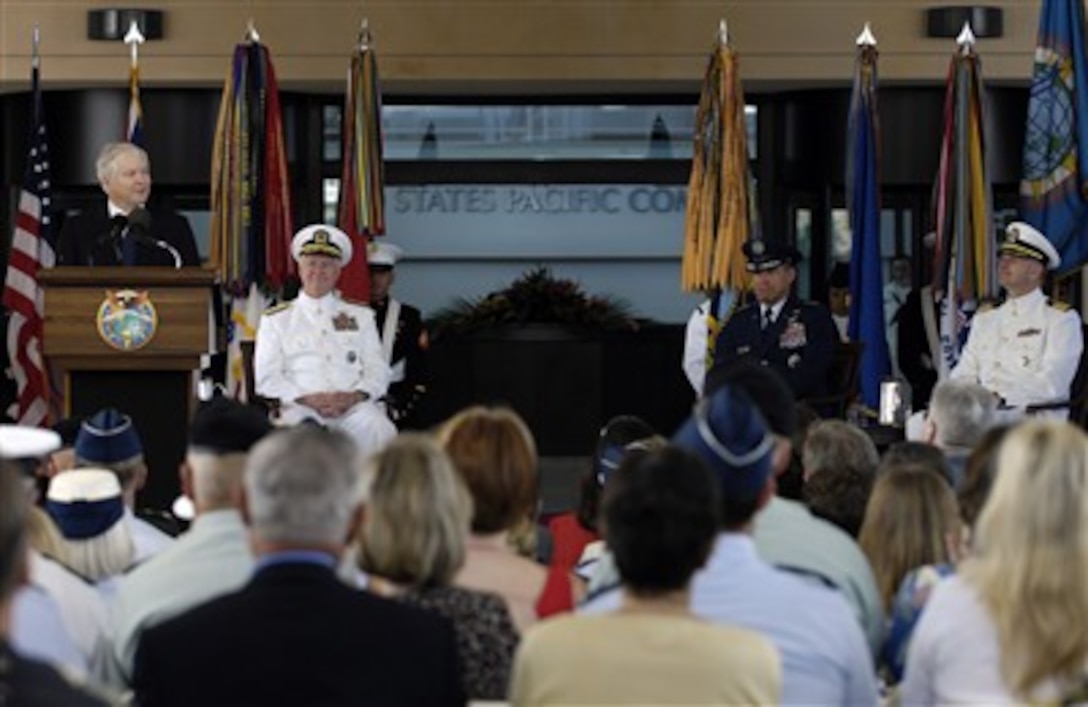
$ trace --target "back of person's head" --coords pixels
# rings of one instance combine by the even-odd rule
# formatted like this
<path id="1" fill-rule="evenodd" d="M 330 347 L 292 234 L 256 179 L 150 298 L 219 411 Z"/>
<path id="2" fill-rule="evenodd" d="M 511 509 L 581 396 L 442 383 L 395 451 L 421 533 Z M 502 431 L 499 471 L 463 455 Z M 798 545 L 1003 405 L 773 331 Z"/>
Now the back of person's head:
<path id="1" fill-rule="evenodd" d="M 25 487 L 20 474 L 16 467 L 7 461 L 0 461 L 0 607 L 7 605 L 26 573 L 27 515 L 29 505 Z"/>
<path id="2" fill-rule="evenodd" d="M 607 484 L 602 505 L 602 517 L 607 544 L 613 553 L 623 584 L 632 594 L 652 596 L 681 589 L 687 586 L 692 576 L 707 560 L 719 528 L 719 487 L 713 476 L 698 457 L 677 447 L 668 446 L 662 449 L 629 454 Z"/>
<path id="3" fill-rule="evenodd" d="M 346 542 L 362 498 L 363 490 L 359 453 L 352 439 L 343 433 L 310 425 L 302 425 L 269 434 L 252 448 L 245 463 L 244 484 L 247 514 L 253 534 L 265 542 L 296 546 L 337 547 Z"/>
<path id="4" fill-rule="evenodd" d="M 859 543 L 872 565 L 877 584 L 885 609 L 889 608 L 900 583 L 910 571 L 924 565 L 956 562 L 962 532 L 956 500 L 949 484 L 928 466 L 905 464 L 890 467 L 876 479 L 859 535 Z"/>
<path id="5" fill-rule="evenodd" d="M 199 508 L 203 511 L 236 506 L 240 499 L 240 491 L 245 460 L 249 450 L 272 430 L 267 413 L 255 407 L 221 397 L 216 398 L 201 406 L 194 417 L 190 430 L 186 462 L 191 473 L 189 490 Z"/>
<path id="6" fill-rule="evenodd" d="M 597 526 L 601 493 L 607 479 L 618 467 L 628 452 L 646 444 L 650 444 L 649 440 L 658 439 L 654 430 L 649 424 L 639 417 L 630 415 L 621 415 L 611 419 L 600 429 L 591 465 L 581 479 L 577 513 L 578 522 L 587 530 L 595 530 Z"/>
<path id="7" fill-rule="evenodd" d="M 789 387 L 779 374 L 769 367 L 759 365 L 743 359 L 737 359 L 714 367 L 707 375 L 704 397 L 708 397 L 721 387 L 728 386 L 744 391 L 759 410 L 771 432 L 791 441 L 797 428 L 797 422 L 794 397 Z"/>
<path id="8" fill-rule="evenodd" d="M 90 581 L 97 581 L 121 574 L 131 566 L 135 558 L 135 549 L 128 526 L 124 519 L 124 505 L 121 485 L 114 473 L 105 469 L 89 469 L 79 468 L 59 473 L 50 480 L 45 508 L 63 537 L 64 555 L 70 568 Z"/>
<path id="9" fill-rule="evenodd" d="M 941 450 L 933 445 L 918 441 L 902 441 L 893 444 L 886 450 L 880 460 L 877 471 L 878 476 L 883 475 L 890 468 L 906 465 L 920 465 L 925 466 L 937 473 L 951 485 L 953 481 L 952 471 L 944 454 Z"/>
<path id="10" fill-rule="evenodd" d="M 1028 421 L 1011 430 L 997 452 L 997 474 L 989 497 L 977 522 L 972 546 L 973 558 L 963 568 L 964 577 L 978 590 L 997 628 L 1002 678 L 1016 696 L 1024 699 L 1039 682 L 1053 678 L 1061 683 L 1080 684 L 1088 654 L 1088 451 L 1088 438 L 1084 431 L 1066 422 Z"/>
<path id="11" fill-rule="evenodd" d="M 672 437 L 673 444 L 696 454 L 707 466 L 720 483 L 723 529 L 739 530 L 746 526 L 767 499 L 769 490 L 773 488 L 773 461 L 775 441 L 757 407 L 743 390 L 725 385 L 699 401 L 692 415 Z"/>
<path id="12" fill-rule="evenodd" d="M 870 471 L 865 471 L 848 466 L 823 470 L 809 478 L 803 486 L 803 501 L 813 515 L 832 523 L 853 537 L 858 537 L 875 480 L 875 474 Z"/>
<path id="13" fill-rule="evenodd" d="M 974 527 L 989 495 L 996 472 L 996 462 L 997 450 L 1011 427 L 1004 425 L 992 428 L 986 433 L 967 458 L 964 470 L 964 475 L 958 490 L 958 499 L 963 522 L 969 529 Z"/>
<path id="14" fill-rule="evenodd" d="M 83 421 L 76 438 L 75 447 L 76 466 L 109 469 L 116 474 L 124 490 L 129 491 L 142 485 L 146 472 L 146 468 L 141 440 L 131 417 L 115 408 L 104 408 Z"/>
<path id="15" fill-rule="evenodd" d="M 835 469 L 850 468 L 864 474 L 874 475 L 879 461 L 879 454 L 871 438 L 860 429 L 843 421 L 837 420 L 822 420 L 811 425 L 806 436 L 802 454 L 802 461 L 807 482 L 813 475 Z"/>
<path id="16" fill-rule="evenodd" d="M 537 497 L 537 456 L 535 442 L 527 426 L 519 415 L 509 408 L 474 406 L 455 414 L 438 429 L 437 438 L 469 489 L 474 502 L 473 533 L 492 534 L 512 529 L 534 513 Z"/>
<path id="17" fill-rule="evenodd" d="M 935 430 L 934 443 L 941 447 L 973 448 L 981 439 L 984 433 L 993 426 L 997 404 L 996 398 L 989 390 L 973 382 L 953 380 L 946 380 L 937 384 L 933 391 L 927 415 Z"/>
<path id="18" fill-rule="evenodd" d="M 359 565 L 365 572 L 383 577 L 397 584 L 412 586 L 441 586 L 449 584 L 464 562 L 472 514 L 471 496 L 447 456 L 434 440 L 421 434 L 402 433 L 381 452 L 369 460 L 366 472 L 369 488 L 366 510 L 358 535 Z"/>

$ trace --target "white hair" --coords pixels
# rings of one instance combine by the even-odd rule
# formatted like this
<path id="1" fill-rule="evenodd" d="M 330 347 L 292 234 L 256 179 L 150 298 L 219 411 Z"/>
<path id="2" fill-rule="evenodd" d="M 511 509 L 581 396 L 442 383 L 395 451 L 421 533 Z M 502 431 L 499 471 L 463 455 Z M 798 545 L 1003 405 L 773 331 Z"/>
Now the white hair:
<path id="1" fill-rule="evenodd" d="M 65 559 L 71 569 L 88 580 L 96 582 L 111 577 L 121 575 L 132 566 L 135 559 L 135 547 L 127 524 L 122 517 L 104 532 L 94 537 L 78 540 L 64 538 L 63 543 Z"/>
<path id="2" fill-rule="evenodd" d="M 980 442 L 984 434 L 994 425 L 997 400 L 989 390 L 973 382 L 954 380 L 946 380 L 938 384 L 933 390 L 928 415 L 936 429 L 936 441 L 938 446 L 973 448 Z"/>
<path id="3" fill-rule="evenodd" d="M 299 545 L 340 545 L 346 542 L 350 524 L 362 501 L 361 459 L 353 440 L 342 432 L 303 425 L 271 434 L 255 445 L 249 454 L 244 471 L 244 485 L 253 533 L 262 540 Z"/>
<path id="4" fill-rule="evenodd" d="M 185 457 L 191 471 L 192 487 L 193 496 L 199 507 L 206 510 L 233 507 L 237 504 L 238 494 L 242 485 L 243 472 L 247 456 L 244 452 L 221 455 L 209 452 L 201 452 L 190 450 Z"/>
<path id="5" fill-rule="evenodd" d="M 102 147 L 96 160 L 96 175 L 100 184 L 106 184 L 114 175 L 116 171 L 116 162 L 121 155 L 128 154 L 135 154 L 142 158 L 143 164 L 150 166 L 149 157 L 146 151 L 137 145 L 127 142 L 113 142 L 106 144 Z"/>

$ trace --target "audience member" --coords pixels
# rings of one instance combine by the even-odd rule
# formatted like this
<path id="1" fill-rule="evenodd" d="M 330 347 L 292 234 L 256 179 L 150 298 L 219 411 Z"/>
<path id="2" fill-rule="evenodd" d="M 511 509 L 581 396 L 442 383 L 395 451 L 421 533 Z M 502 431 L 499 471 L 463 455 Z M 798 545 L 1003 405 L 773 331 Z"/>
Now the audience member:
<path id="1" fill-rule="evenodd" d="M 881 664 L 890 682 L 897 682 L 901 677 L 911 633 L 932 587 L 931 580 L 950 574 L 962 553 L 962 527 L 954 494 L 944 479 L 927 467 L 906 465 L 891 468 L 877 479 L 860 534 L 860 544 L 872 564 L 885 611 L 889 614 L 890 631 L 882 653 Z"/>
<path id="2" fill-rule="evenodd" d="M 892 444 L 882 456 L 877 471 L 877 477 L 881 476 L 889 469 L 897 466 L 908 465 L 921 465 L 931 469 L 952 484 L 952 474 L 945 456 L 941 450 L 930 444 L 918 441 L 902 441 Z"/>
<path id="3" fill-rule="evenodd" d="M 347 587 L 333 571 L 358 523 L 363 490 L 359 452 L 353 440 L 341 432 L 305 425 L 270 435 L 250 450 L 243 474 L 244 501 L 257 567 L 252 579 L 240 591 L 217 598 L 144 631 L 135 656 L 134 681 L 137 702 L 143 706 L 209 704 L 463 704 L 454 629 L 441 617 Z"/>
<path id="4" fill-rule="evenodd" d="M 1088 479 L 1088 438 L 1083 430 L 1063 422 L 1028 421 L 1011 430 L 999 449 L 994 486 L 976 527 L 971 556 L 961 564 L 957 575 L 937 585 L 917 626 L 910 646 L 901 695 L 903 705 L 1028 703 L 1073 704 L 1085 700 L 1085 666 L 1088 661 Z"/>
<path id="5" fill-rule="evenodd" d="M 240 511 L 242 475 L 248 450 L 271 430 L 267 415 L 261 410 L 222 398 L 216 398 L 198 410 L 191 426 L 186 456 L 180 471 L 182 489 L 194 502 L 196 517 L 188 531 L 161 553 L 135 568 L 119 581 L 111 612 L 111 642 L 103 647 L 95 666 L 100 678 L 117 686 L 130 685 L 136 649 L 143 631 L 212 598 L 241 588 L 252 574 L 254 562 Z"/>
<path id="6" fill-rule="evenodd" d="M 79 468 L 60 473 L 51 479 L 45 508 L 64 538 L 64 552 L 69 568 L 96 585 L 107 599 L 112 597 L 116 589 L 116 579 L 133 565 L 135 554 L 134 543 L 124 519 L 124 506 L 120 483 L 112 472 L 102 469 L 89 469 Z"/>
<path id="7" fill-rule="evenodd" d="M 508 533 L 535 513 L 537 497 L 537 454 L 534 440 L 523 420 L 511 409 L 474 406 L 460 412 L 439 427 L 438 438 L 473 497 L 474 511 L 465 564 L 455 579 L 455 584 L 470 589 L 493 592 L 505 598 L 518 630 L 523 631 L 539 617 L 572 609 L 574 599 L 570 573 L 561 569 L 552 571 L 512 551 L 508 543 Z"/>
<path id="8" fill-rule="evenodd" d="M 510 701 L 516 705 L 561 704 L 776 704 L 780 697 L 780 666 L 773 644 L 756 633 L 697 620 L 690 610 L 690 585 L 693 574 L 706 563 L 719 528 L 721 500 L 716 481 L 698 458 L 675 447 L 656 451 L 629 453 L 606 486 L 603 514 L 607 542 L 613 550 L 622 579 L 622 610 L 600 616 L 574 616 L 555 619 L 530 629 L 518 654 Z"/>
<path id="9" fill-rule="evenodd" d="M 853 537 L 857 537 L 872 488 L 879 459 L 876 448 L 870 437 L 856 427 L 836 419 L 813 423 L 805 439 L 802 454 L 802 465 L 804 472 L 804 501 L 812 514 L 834 524 Z"/>
<path id="10" fill-rule="evenodd" d="M 775 494 L 755 517 L 753 537 L 758 551 L 763 559 L 780 568 L 809 575 L 840 590 L 853 609 L 868 639 L 874 656 L 879 649 L 884 631 L 884 618 L 871 569 L 868 562 L 852 537 L 831 523 L 815 516 L 800 502 L 787 499 Z M 713 373 L 707 384 L 708 395 L 717 385 L 726 384 L 745 391 L 767 421 L 774 440 L 773 468 L 776 479 L 788 469 L 792 453 L 792 440 L 796 425 L 795 408 L 787 388 L 773 371 L 765 367 L 743 364 Z M 830 458 L 825 464 L 835 465 Z"/>
<path id="11" fill-rule="evenodd" d="M 774 460 L 780 448 L 755 405 L 743 391 L 726 385 L 707 395 L 673 438 L 673 443 L 695 453 L 712 469 L 720 485 L 722 503 L 721 530 L 706 567 L 696 574 L 692 589 L 692 608 L 699 617 L 751 629 L 770 639 L 779 650 L 783 667 L 782 704 L 858 705 L 876 703 L 877 693 L 872 658 L 864 634 L 840 591 L 773 567 L 758 556 L 751 534 L 754 518 L 774 495 Z M 621 595 L 613 590 L 593 599 L 584 610 L 596 614 L 621 607 Z"/>
<path id="12" fill-rule="evenodd" d="M 360 568 L 368 574 L 370 590 L 443 615 L 452 623 L 456 632 L 464 687 L 469 700 L 504 700 L 507 695 L 511 665 L 519 637 L 504 600 L 499 595 L 452 586 L 453 578 L 463 565 L 472 516 L 472 498 L 444 452 L 426 436 L 403 433 L 371 461 L 369 494 L 357 543 Z"/>
<path id="13" fill-rule="evenodd" d="M 639 417 L 628 415 L 620 415 L 609 420 L 600 430 L 591 463 L 580 478 L 578 502 L 576 511 L 557 515 L 549 520 L 548 525 L 553 541 L 551 564 L 571 571 L 578 565 L 586 546 L 599 540 L 598 515 L 601 494 L 608 477 L 617 468 L 627 452 L 628 445 L 654 437 L 656 433 L 651 426 Z"/>
<path id="14" fill-rule="evenodd" d="M 958 491 L 958 500 L 962 520 L 968 533 L 972 531 L 980 515 L 991 490 L 996 471 L 996 455 L 1000 445 L 1011 428 L 1007 426 L 1000 426 L 989 429 L 967 459 L 964 476 Z"/>
<path id="15" fill-rule="evenodd" d="M 4 704 L 49 707 L 87 707 L 110 704 L 109 702 L 74 685 L 52 667 L 22 655 L 13 648 L 10 642 L 14 595 L 27 573 L 26 555 L 27 549 L 27 510 L 29 505 L 25 487 L 15 466 L 6 461 L 0 464 L 0 697 Z"/>
<path id="16" fill-rule="evenodd" d="M 172 537 L 134 513 L 137 492 L 145 485 L 148 472 L 143 453 L 142 443 L 132 420 L 129 416 L 115 409 L 105 408 L 82 422 L 75 444 L 76 467 L 81 468 L 95 468 L 111 470 L 117 477 L 122 489 L 124 505 L 123 517 L 135 546 L 135 562 L 139 563 L 165 549 L 172 541 Z"/>
<path id="17" fill-rule="evenodd" d="M 38 506 L 30 505 L 27 510 L 27 581 L 15 592 L 11 613 L 9 638 L 13 647 L 22 655 L 47 662 L 74 675 L 86 675 L 93 651 L 105 628 L 105 608 L 99 594 L 83 579 L 33 545 L 33 536 L 38 535 L 43 548 L 46 544 L 60 546 L 51 550 L 54 558 L 64 556 L 63 541 L 51 520 Z M 39 503 L 37 482 L 46 477 L 48 455 L 58 449 L 61 443 L 58 435 L 51 430 L 15 425 L 0 425 L 0 453 L 13 473 L 21 473 L 20 482 L 29 505 Z"/>
<path id="18" fill-rule="evenodd" d="M 259 321 L 254 357 L 256 393 L 279 401 L 281 422 L 290 426 L 309 420 L 347 432 L 365 453 L 377 452 L 396 435 L 396 428 L 377 403 L 388 390 L 390 370 L 384 359 L 372 309 L 341 297 L 335 287 L 343 267 L 352 260 L 351 238 L 333 226 L 315 223 L 296 232 L 290 249 L 298 265 L 301 288 L 296 298 L 265 311 Z"/>
<path id="19" fill-rule="evenodd" d="M 932 444 L 943 452 L 949 469 L 953 488 L 959 488 L 963 478 L 965 464 L 968 456 L 987 430 L 995 424 L 996 397 L 982 386 L 968 381 L 947 380 L 939 383 L 934 387 L 923 430 L 922 441 Z"/>

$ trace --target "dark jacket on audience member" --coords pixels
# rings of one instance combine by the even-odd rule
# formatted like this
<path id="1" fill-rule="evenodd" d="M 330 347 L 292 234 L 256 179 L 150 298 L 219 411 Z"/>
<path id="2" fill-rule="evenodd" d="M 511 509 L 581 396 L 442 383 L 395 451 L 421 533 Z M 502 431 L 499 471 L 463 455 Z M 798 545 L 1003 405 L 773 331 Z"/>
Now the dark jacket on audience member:
<path id="1" fill-rule="evenodd" d="M 134 672 L 136 700 L 143 707 L 166 705 L 464 705 L 454 631 L 445 618 L 353 589 L 341 583 L 329 568 L 307 563 L 282 563 L 261 568 L 240 592 L 221 597 L 144 632 L 137 651 Z"/>

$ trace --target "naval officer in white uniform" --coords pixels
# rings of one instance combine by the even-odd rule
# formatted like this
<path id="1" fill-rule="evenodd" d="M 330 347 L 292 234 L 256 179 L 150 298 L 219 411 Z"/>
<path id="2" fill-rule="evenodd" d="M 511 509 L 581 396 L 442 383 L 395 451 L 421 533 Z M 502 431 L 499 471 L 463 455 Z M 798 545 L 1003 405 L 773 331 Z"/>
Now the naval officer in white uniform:
<path id="1" fill-rule="evenodd" d="M 973 318 L 968 339 L 957 365 L 950 374 L 950 378 L 978 383 L 992 392 L 1007 406 L 1022 409 L 1025 405 L 1066 400 L 1083 350 L 1082 324 L 1079 315 L 1063 303 L 1051 302 L 1041 290 L 1046 271 L 1056 269 L 1061 262 L 1058 252 L 1044 235 L 1026 223 L 1014 222 L 1007 227 L 1005 237 L 999 248 L 998 270 L 1000 283 L 1007 293 L 1007 299 L 999 307 L 977 313 Z"/>
<path id="2" fill-rule="evenodd" d="M 261 318 L 256 338 L 254 363 L 257 393 L 281 401 L 281 422 L 290 426 L 308 419 L 345 431 L 354 438 L 363 453 L 379 452 L 396 434 L 396 429 L 376 403 L 386 394 L 391 372 L 384 359 L 372 309 L 364 305 L 343 299 L 334 288 L 342 268 L 351 260 L 352 246 L 346 234 L 332 226 L 318 224 L 302 228 L 292 240 L 292 254 L 298 263 L 302 287 L 297 298 L 266 311 Z"/>

